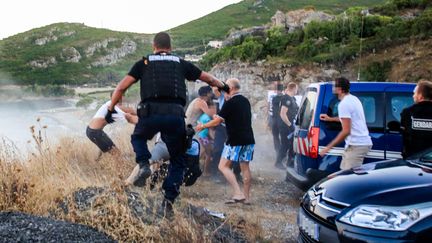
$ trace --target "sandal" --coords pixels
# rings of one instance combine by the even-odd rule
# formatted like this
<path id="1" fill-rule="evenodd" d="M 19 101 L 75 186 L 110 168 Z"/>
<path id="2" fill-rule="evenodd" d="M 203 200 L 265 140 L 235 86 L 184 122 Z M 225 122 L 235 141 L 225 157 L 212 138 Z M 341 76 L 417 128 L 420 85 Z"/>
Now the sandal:
<path id="1" fill-rule="evenodd" d="M 224 203 L 227 204 L 231 204 L 242 203 L 246 200 L 245 198 L 241 199 L 237 199 L 233 198 L 228 200 Z"/>

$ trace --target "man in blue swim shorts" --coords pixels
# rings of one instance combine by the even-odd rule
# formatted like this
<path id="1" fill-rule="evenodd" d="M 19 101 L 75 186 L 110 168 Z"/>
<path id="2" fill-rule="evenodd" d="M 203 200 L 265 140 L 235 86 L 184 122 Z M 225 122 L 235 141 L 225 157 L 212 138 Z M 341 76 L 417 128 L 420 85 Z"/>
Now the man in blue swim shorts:
<path id="1" fill-rule="evenodd" d="M 251 121 L 252 116 L 250 103 L 247 98 L 240 94 L 240 83 L 238 79 L 232 78 L 225 81 L 230 89 L 227 95 L 229 99 L 227 100 L 219 113 L 213 117 L 213 120 L 205 124 L 199 124 L 196 128 L 197 131 L 216 126 L 225 121 L 227 132 L 227 138 L 218 167 L 225 177 L 233 189 L 233 194 L 230 200 L 226 202 L 227 204 L 238 203 L 243 203 L 250 204 L 251 173 L 249 163 L 253 159 L 254 147 L 255 143 Z M 231 168 L 233 163 L 239 163 L 243 179 L 243 192 L 241 189 Z"/>

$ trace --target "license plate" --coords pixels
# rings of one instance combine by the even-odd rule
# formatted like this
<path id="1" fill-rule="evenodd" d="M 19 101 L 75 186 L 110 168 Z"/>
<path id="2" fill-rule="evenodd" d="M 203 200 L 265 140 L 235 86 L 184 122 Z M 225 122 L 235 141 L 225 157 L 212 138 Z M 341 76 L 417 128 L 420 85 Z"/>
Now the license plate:
<path id="1" fill-rule="evenodd" d="M 319 241 L 319 225 L 317 224 L 311 219 L 304 214 L 302 210 L 299 211 L 298 220 L 298 224 L 299 228 L 303 231 L 313 239 L 317 241 Z"/>

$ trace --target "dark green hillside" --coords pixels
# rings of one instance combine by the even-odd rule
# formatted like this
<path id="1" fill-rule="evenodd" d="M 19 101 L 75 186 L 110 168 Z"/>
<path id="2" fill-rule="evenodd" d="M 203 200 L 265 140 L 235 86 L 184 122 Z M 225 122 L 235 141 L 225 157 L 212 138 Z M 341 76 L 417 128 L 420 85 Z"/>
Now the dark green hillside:
<path id="1" fill-rule="evenodd" d="M 334 13 L 338 13 L 352 6 L 371 6 L 384 3 L 386 0 L 354 0 L 350 1 L 342 0 L 246 0 L 236 4 L 230 5 L 220 10 L 198 19 L 172 29 L 169 31 L 173 36 L 176 46 L 184 48 L 201 47 L 203 42 L 206 43 L 210 40 L 215 39 L 223 39 L 231 29 L 251 27 L 268 23 L 277 10 L 286 11 L 298 9 L 306 7 L 313 7 L 318 10 L 325 10 Z"/>
<path id="2" fill-rule="evenodd" d="M 111 76 L 117 76 L 120 71 L 124 72 L 129 66 L 131 61 L 139 58 L 142 54 L 150 50 L 149 37 L 148 35 L 111 31 L 112 30 L 94 28 L 88 27 L 82 24 L 68 23 L 58 23 L 29 31 L 10 37 L 0 41 L 0 69 L 2 73 L 6 73 L 19 83 L 23 84 L 28 83 L 32 83 L 45 84 L 49 83 L 70 84 L 94 81 Z M 136 50 L 124 56 L 111 65 L 95 65 L 94 63 L 121 47 L 124 41 L 133 41 L 136 45 Z M 76 56 L 78 51 L 80 57 L 78 61 L 71 61 Z M 95 47 L 94 51 L 90 51 L 91 47 Z M 120 50 L 118 55 L 123 55 Z M 116 58 L 116 54 L 112 55 Z"/>
<path id="3" fill-rule="evenodd" d="M 69 84 L 92 83 L 105 83 L 116 82 L 130 67 L 133 62 L 151 50 L 150 35 L 114 31 L 88 27 L 82 24 L 72 23 L 58 23 L 31 30 L 5 39 L 0 40 L 0 83 L 11 82 L 19 84 Z M 230 30 L 266 24 L 270 22 L 272 17 L 277 10 L 286 11 L 306 7 L 338 13 L 351 6 L 371 6 L 385 1 L 383 0 L 312 0 L 308 1 L 296 0 L 245 0 L 237 4 L 233 4 L 199 19 L 169 30 L 173 37 L 174 43 L 174 52 L 181 55 L 189 53 L 202 53 L 204 48 L 202 44 L 214 39 L 223 40 Z"/>
<path id="4" fill-rule="evenodd" d="M 331 21 L 311 22 L 302 29 L 289 33 L 284 28 L 273 28 L 268 31 L 266 37 L 247 37 L 231 46 L 227 46 L 220 49 L 209 51 L 200 64 L 208 70 L 217 63 L 232 60 L 238 60 L 246 62 L 253 62 L 260 60 L 274 61 L 292 64 L 304 64 L 311 63 L 332 64 L 342 68 L 349 61 L 357 59 L 360 55 L 382 50 L 404 44 L 430 40 L 432 36 L 432 0 L 390 0 L 384 4 L 369 8 L 369 13 L 363 14 L 362 8 L 356 7 L 349 8 L 345 13 L 336 15 L 335 19 Z M 377 63 L 364 63 L 365 67 L 361 77 L 367 80 L 385 80 L 393 64 L 390 59 Z"/>

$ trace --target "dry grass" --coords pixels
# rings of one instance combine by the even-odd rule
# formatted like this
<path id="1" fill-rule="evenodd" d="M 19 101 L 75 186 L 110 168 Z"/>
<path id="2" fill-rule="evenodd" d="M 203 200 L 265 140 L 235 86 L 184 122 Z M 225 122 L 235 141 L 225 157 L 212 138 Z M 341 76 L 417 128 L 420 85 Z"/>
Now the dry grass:
<path id="1" fill-rule="evenodd" d="M 120 157 L 106 154 L 98 162 L 94 161 L 98 154 L 96 147 L 87 139 L 66 137 L 58 139 L 59 143 L 51 144 L 45 133 L 46 129 L 38 119 L 37 125 L 30 129 L 33 136 L 34 152 L 24 158 L 12 144 L 3 139 L 0 149 L 0 211 L 15 210 L 37 215 L 50 216 L 69 221 L 89 225 L 102 231 L 122 242 L 128 241 L 173 242 L 210 242 L 213 232 L 209 232 L 205 228 L 181 213 L 176 213 L 174 221 L 160 220 L 150 225 L 134 217 L 129 206 L 123 182 L 134 166 L 133 155 L 128 136 L 119 134 L 130 134 L 130 130 L 116 134 L 115 139 L 117 145 L 124 154 Z M 86 188 L 92 186 L 107 188 L 110 193 L 100 196 L 93 204 L 90 210 L 83 211 L 78 209 L 69 201 L 69 209 L 67 213 L 58 213 L 62 209 L 58 206 L 80 188 Z M 235 214 L 231 214 L 226 222 L 245 232 L 252 232 L 246 235 L 249 241 L 259 241 L 261 234 L 256 218 L 246 224 L 243 219 Z M 176 205 L 176 210 L 180 210 L 188 203 L 187 194 Z M 142 198 L 152 194 L 161 194 L 157 192 L 151 192 L 147 189 L 138 191 Z"/>

